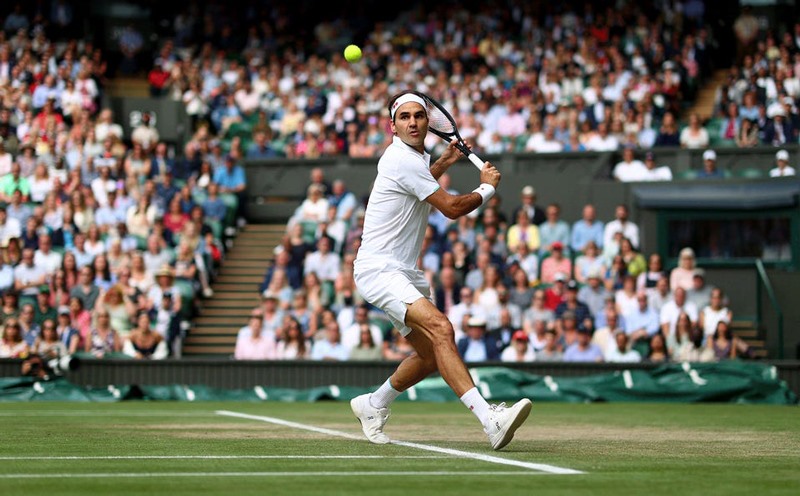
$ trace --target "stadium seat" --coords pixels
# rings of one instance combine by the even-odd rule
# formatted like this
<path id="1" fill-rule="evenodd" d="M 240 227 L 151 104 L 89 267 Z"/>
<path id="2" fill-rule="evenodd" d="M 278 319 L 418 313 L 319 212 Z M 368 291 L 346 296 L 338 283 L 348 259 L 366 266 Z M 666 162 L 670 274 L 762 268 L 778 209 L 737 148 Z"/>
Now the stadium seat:
<path id="1" fill-rule="evenodd" d="M 749 167 L 738 171 L 737 176 L 741 178 L 756 179 L 765 177 L 765 173 L 760 169 L 753 167 Z"/>
<path id="2" fill-rule="evenodd" d="M 692 180 L 698 178 L 698 172 L 692 169 L 687 169 L 689 170 L 679 171 L 675 173 L 675 179 L 684 180 Z"/>

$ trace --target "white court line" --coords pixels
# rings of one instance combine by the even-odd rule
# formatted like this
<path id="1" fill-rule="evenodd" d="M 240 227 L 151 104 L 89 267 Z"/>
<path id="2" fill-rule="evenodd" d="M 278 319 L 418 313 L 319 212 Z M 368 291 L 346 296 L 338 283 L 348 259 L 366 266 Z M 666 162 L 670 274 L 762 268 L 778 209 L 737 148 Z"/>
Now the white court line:
<path id="1" fill-rule="evenodd" d="M 110 410 L 106 411 L 63 411 L 29 412 L 25 411 L 13 412 L 0 412 L 0 417 L 85 417 L 89 416 L 104 417 L 177 417 L 203 417 L 208 418 L 214 416 L 209 413 L 187 413 L 163 411 L 147 411 L 149 412 L 117 411 Z"/>
<path id="2" fill-rule="evenodd" d="M 74 456 L 65 455 L 61 456 L 0 456 L 0 461 L 47 460 L 151 460 L 194 459 L 208 460 L 273 459 L 393 459 L 441 459 L 442 457 L 435 456 L 411 455 L 386 456 L 380 455 L 141 455 L 119 456 Z"/>
<path id="3" fill-rule="evenodd" d="M 446 448 L 423 444 L 400 441 L 392 441 L 392 444 L 450 455 L 456 457 L 472 459 L 490 463 L 513 466 L 554 474 L 571 475 L 585 473 L 576 470 L 544 464 L 526 462 L 478 453 Z M 252 415 L 243 413 L 220 410 L 215 413 L 224 416 L 255 420 L 333 436 L 364 441 L 363 435 L 355 435 L 341 431 L 308 425 L 271 417 Z"/>
<path id="4" fill-rule="evenodd" d="M 131 478 L 154 477 L 287 477 L 304 477 L 315 476 L 328 477 L 401 476 L 469 476 L 516 476 L 549 475 L 543 472 L 519 471 L 483 471 L 479 472 L 473 471 L 382 471 L 378 472 L 372 471 L 345 472 L 341 471 L 316 472 L 186 472 L 126 473 L 87 473 L 83 474 L 69 473 L 52 473 L 38 474 L 34 473 L 18 474 L 0 474 L 0 479 L 67 479 L 90 478 Z"/>

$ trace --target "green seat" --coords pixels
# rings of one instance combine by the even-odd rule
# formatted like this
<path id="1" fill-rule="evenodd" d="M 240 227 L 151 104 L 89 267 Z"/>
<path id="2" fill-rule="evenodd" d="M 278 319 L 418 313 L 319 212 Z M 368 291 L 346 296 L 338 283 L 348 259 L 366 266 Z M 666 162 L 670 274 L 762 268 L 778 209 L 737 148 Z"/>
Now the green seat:
<path id="1" fill-rule="evenodd" d="M 698 171 L 691 169 L 680 171 L 676 172 L 675 178 L 681 180 L 692 180 L 697 179 L 698 175 Z"/>
<path id="2" fill-rule="evenodd" d="M 309 243 L 314 244 L 316 240 L 316 235 L 318 227 L 318 223 L 311 221 L 301 221 L 300 224 L 301 224 L 303 233 L 302 236 L 305 242 Z"/>
<path id="3" fill-rule="evenodd" d="M 761 178 L 765 177 L 765 173 L 760 169 L 752 167 L 749 167 L 738 171 L 738 177 L 750 179 L 754 179 Z"/>
<path id="4" fill-rule="evenodd" d="M 641 339 L 631 346 L 631 349 L 636 351 L 640 354 L 643 359 L 647 357 L 649 354 L 650 349 L 649 344 L 646 340 Z"/>

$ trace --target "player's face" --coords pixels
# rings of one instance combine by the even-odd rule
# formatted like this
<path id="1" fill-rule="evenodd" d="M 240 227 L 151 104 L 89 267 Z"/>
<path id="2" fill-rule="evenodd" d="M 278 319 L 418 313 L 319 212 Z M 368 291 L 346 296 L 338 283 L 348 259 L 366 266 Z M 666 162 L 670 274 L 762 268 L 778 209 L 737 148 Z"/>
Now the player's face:
<path id="1" fill-rule="evenodd" d="M 392 123 L 392 131 L 405 143 L 420 151 L 423 151 L 424 140 L 428 131 L 428 120 L 426 111 L 421 105 L 415 102 L 407 102 L 399 107 L 396 112 L 394 121 Z"/>

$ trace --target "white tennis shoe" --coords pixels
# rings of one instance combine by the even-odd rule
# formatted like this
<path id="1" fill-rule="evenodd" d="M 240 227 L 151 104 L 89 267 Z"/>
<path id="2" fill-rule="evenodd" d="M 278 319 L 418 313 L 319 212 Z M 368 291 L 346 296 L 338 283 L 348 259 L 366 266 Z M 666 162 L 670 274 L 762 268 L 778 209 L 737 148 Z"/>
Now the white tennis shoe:
<path id="1" fill-rule="evenodd" d="M 512 406 L 507 408 L 504 402 L 498 405 L 491 404 L 486 426 L 484 429 L 488 437 L 493 450 L 498 450 L 504 447 L 512 440 L 516 430 L 522 425 L 527 418 L 533 405 L 529 399 L 522 399 Z"/>
<path id="2" fill-rule="evenodd" d="M 369 399 L 371 394 L 367 393 L 353 398 L 350 403 L 352 411 L 361 424 L 364 434 L 371 443 L 378 444 L 388 444 L 390 440 L 383 431 L 384 426 L 388 420 L 390 413 L 390 408 L 376 408 L 371 405 Z"/>

